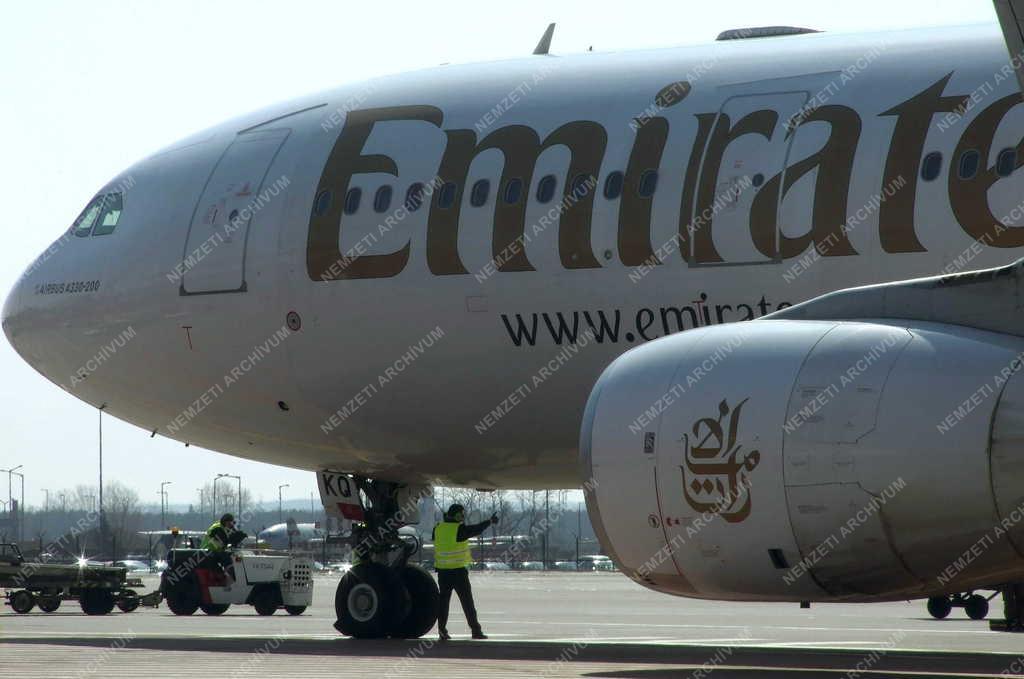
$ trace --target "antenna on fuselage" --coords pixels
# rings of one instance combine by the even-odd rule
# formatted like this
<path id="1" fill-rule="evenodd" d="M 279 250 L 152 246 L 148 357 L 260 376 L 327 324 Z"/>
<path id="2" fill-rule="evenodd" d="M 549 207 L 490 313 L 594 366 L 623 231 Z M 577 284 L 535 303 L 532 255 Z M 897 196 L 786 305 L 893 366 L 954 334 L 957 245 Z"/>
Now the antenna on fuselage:
<path id="1" fill-rule="evenodd" d="M 555 23 L 550 23 L 533 52 L 534 55 L 545 55 L 549 54 L 551 44 L 555 27 Z"/>

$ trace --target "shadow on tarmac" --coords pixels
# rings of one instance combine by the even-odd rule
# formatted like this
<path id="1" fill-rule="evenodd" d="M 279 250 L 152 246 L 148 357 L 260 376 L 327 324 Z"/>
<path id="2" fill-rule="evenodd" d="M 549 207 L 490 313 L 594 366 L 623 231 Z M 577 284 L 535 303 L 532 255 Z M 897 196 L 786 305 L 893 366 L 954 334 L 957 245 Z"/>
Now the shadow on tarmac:
<path id="1" fill-rule="evenodd" d="M 210 638 L 141 636 L 133 638 L 125 650 L 180 651 L 247 654 L 260 651 L 285 656 L 340 656 L 406 659 L 520 660 L 547 663 L 554 667 L 561 663 L 596 679 L 668 679 L 704 666 L 707 675 L 718 679 L 784 676 L 796 672 L 801 679 L 842 676 L 905 677 L 924 674 L 930 677 L 1004 676 L 1018 656 L 1003 654 L 832 649 L 809 649 L 652 644 L 566 643 L 491 640 L 482 642 L 459 640 L 440 642 L 433 636 L 417 640 L 389 640 L 317 639 L 263 636 L 241 638 L 221 637 Z M 9 635 L 0 638 L 0 649 L 7 643 L 108 649 L 110 637 L 78 638 L 46 638 Z M 661 667 L 587 673 L 586 663 L 649 665 Z M 688 667 L 667 669 L 680 664 Z"/>

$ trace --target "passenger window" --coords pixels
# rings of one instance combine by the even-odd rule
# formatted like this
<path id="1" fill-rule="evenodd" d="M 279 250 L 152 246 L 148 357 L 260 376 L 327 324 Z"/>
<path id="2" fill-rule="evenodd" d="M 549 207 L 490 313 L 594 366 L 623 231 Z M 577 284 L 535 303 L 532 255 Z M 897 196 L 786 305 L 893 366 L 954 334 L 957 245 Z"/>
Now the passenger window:
<path id="1" fill-rule="evenodd" d="M 332 191 L 325 189 L 318 193 L 314 201 L 313 211 L 314 216 L 321 217 L 325 215 L 330 208 L 332 200 Z"/>
<path id="2" fill-rule="evenodd" d="M 614 171 L 608 175 L 605 182 L 604 189 L 604 197 L 609 200 L 613 200 L 618 199 L 621 195 L 624 181 L 622 172 L 618 171 Z"/>
<path id="3" fill-rule="evenodd" d="M 963 180 L 968 180 L 973 179 L 976 175 L 978 170 L 980 158 L 980 153 L 976 150 L 972 149 L 964 152 L 960 159 L 958 177 Z"/>
<path id="4" fill-rule="evenodd" d="M 344 213 L 347 215 L 351 215 L 357 212 L 360 204 L 362 191 L 357 186 L 349 189 L 346 195 L 344 207 Z"/>
<path id="5" fill-rule="evenodd" d="M 99 215 L 102 210 L 102 197 L 97 197 L 90 202 L 75 221 L 72 227 L 74 235 L 81 237 L 87 237 L 90 235 Z"/>
<path id="6" fill-rule="evenodd" d="M 641 197 L 651 197 L 654 193 L 656 189 L 658 177 L 657 171 L 653 170 L 646 170 L 641 176 L 638 187 L 638 192 Z"/>
<path id="7" fill-rule="evenodd" d="M 123 209 L 122 193 L 112 193 L 104 196 L 101 200 L 102 211 L 100 213 L 93 231 L 93 236 L 107 235 L 113 232 L 116 227 Z"/>
<path id="8" fill-rule="evenodd" d="M 557 181 L 554 175 L 545 175 L 540 181 L 537 186 L 536 197 L 538 201 L 543 204 L 550 202 L 554 196 L 557 184 Z"/>
<path id="9" fill-rule="evenodd" d="M 1008 177 L 1016 170 L 1017 153 L 1015 148 L 1006 148 L 1001 151 L 997 157 L 996 168 L 997 174 L 1001 177 Z"/>
<path id="10" fill-rule="evenodd" d="M 505 188 L 504 197 L 504 201 L 509 204 L 515 204 L 519 202 L 522 196 L 522 180 L 518 178 L 513 178 L 508 181 Z"/>
<path id="11" fill-rule="evenodd" d="M 588 174 L 579 174 L 572 180 L 571 187 L 571 194 L 575 200 L 580 200 L 588 194 L 593 185 L 593 180 Z"/>
<path id="12" fill-rule="evenodd" d="M 933 181 L 938 177 L 941 171 L 942 163 L 942 154 L 939 152 L 932 152 L 926 155 L 922 163 L 921 176 L 924 181 Z"/>
<path id="13" fill-rule="evenodd" d="M 456 184 L 452 182 L 445 182 L 442 186 L 439 192 L 437 204 L 439 208 L 446 209 L 450 208 L 454 205 L 457 188 Z"/>
<path id="14" fill-rule="evenodd" d="M 424 185 L 418 182 L 411 185 L 408 190 L 405 199 L 405 208 L 410 212 L 414 212 L 421 207 L 423 200 L 423 195 Z"/>
<path id="15" fill-rule="evenodd" d="M 474 184 L 470 196 L 470 204 L 474 207 L 481 207 L 486 203 L 489 193 L 489 181 L 485 179 L 481 179 Z"/>
<path id="16" fill-rule="evenodd" d="M 384 213 L 390 206 L 392 195 L 392 186 L 386 185 L 379 188 L 376 193 L 374 201 L 374 210 L 378 213 Z"/>

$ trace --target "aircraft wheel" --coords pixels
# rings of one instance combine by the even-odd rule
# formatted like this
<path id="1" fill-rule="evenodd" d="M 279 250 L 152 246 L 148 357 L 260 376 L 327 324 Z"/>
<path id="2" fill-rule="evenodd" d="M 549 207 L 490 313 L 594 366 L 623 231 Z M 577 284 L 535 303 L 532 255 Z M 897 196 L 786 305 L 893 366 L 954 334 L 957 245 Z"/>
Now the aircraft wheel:
<path id="1" fill-rule="evenodd" d="M 334 627 L 344 635 L 366 639 L 384 637 L 393 626 L 403 594 L 403 585 L 396 574 L 380 564 L 369 563 L 358 565 L 349 570 L 340 582 L 336 594 L 335 606 L 338 619 Z"/>
<path id="2" fill-rule="evenodd" d="M 302 615 L 305 611 L 307 607 L 305 606 L 285 606 L 284 608 L 289 615 L 296 616 Z"/>
<path id="3" fill-rule="evenodd" d="M 140 604 L 139 598 L 137 594 L 134 590 L 126 589 L 127 590 L 122 590 L 121 595 L 117 600 L 116 604 L 118 609 L 125 613 L 129 613 L 133 612 L 139 608 Z"/>
<path id="4" fill-rule="evenodd" d="M 952 609 L 952 604 L 949 597 L 941 596 L 928 598 L 927 609 L 930 615 L 936 619 L 944 619 L 949 615 Z"/>
<path id="5" fill-rule="evenodd" d="M 207 615 L 212 616 L 218 616 L 222 615 L 230 608 L 230 604 L 200 604 L 199 608 Z"/>
<path id="6" fill-rule="evenodd" d="M 403 570 L 400 575 L 404 585 L 409 594 L 411 604 L 404 618 L 398 620 L 391 632 L 391 637 L 411 639 L 419 638 L 428 633 L 436 625 L 439 600 L 439 589 L 430 573 L 422 568 L 412 565 L 407 565 Z"/>
<path id="7" fill-rule="evenodd" d="M 13 593 L 10 597 L 10 604 L 13 610 L 19 614 L 28 614 L 36 604 L 35 596 L 30 592 L 26 590 L 20 590 Z"/>
<path id="8" fill-rule="evenodd" d="M 984 596 L 978 595 L 973 595 L 968 597 L 964 605 L 965 611 L 969 618 L 973 620 L 981 620 L 985 618 L 989 611 L 989 602 Z"/>
<path id="9" fill-rule="evenodd" d="M 86 590 L 82 592 L 79 598 L 80 607 L 86 615 L 95 616 L 107 615 L 114 609 L 116 602 L 114 595 L 110 591 L 97 589 L 95 590 Z"/>
<path id="10" fill-rule="evenodd" d="M 41 611 L 48 613 L 52 613 L 59 609 L 61 602 L 60 596 L 42 596 L 37 599 L 37 604 Z"/>

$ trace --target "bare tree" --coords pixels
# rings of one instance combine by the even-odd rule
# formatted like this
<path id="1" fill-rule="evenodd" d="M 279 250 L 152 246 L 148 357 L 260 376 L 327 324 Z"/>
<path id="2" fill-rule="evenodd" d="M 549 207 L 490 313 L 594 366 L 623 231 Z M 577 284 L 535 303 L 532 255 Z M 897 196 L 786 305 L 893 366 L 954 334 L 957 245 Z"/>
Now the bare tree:
<path id="1" fill-rule="evenodd" d="M 104 488 L 104 511 L 110 536 L 117 540 L 116 544 L 126 547 L 133 541 L 136 533 L 141 527 L 141 515 L 138 493 L 121 482 L 113 481 Z"/>
<path id="2" fill-rule="evenodd" d="M 216 482 L 212 481 L 203 485 L 200 496 L 196 498 L 195 503 L 197 507 L 201 507 L 205 513 L 214 519 L 227 512 L 239 513 L 238 490 L 237 480 L 231 479 L 221 479 Z M 242 486 L 242 513 L 248 509 L 256 509 L 250 490 Z M 216 483 L 216 493 L 215 495 L 214 483 Z M 213 505 L 216 498 L 216 506 Z"/>

